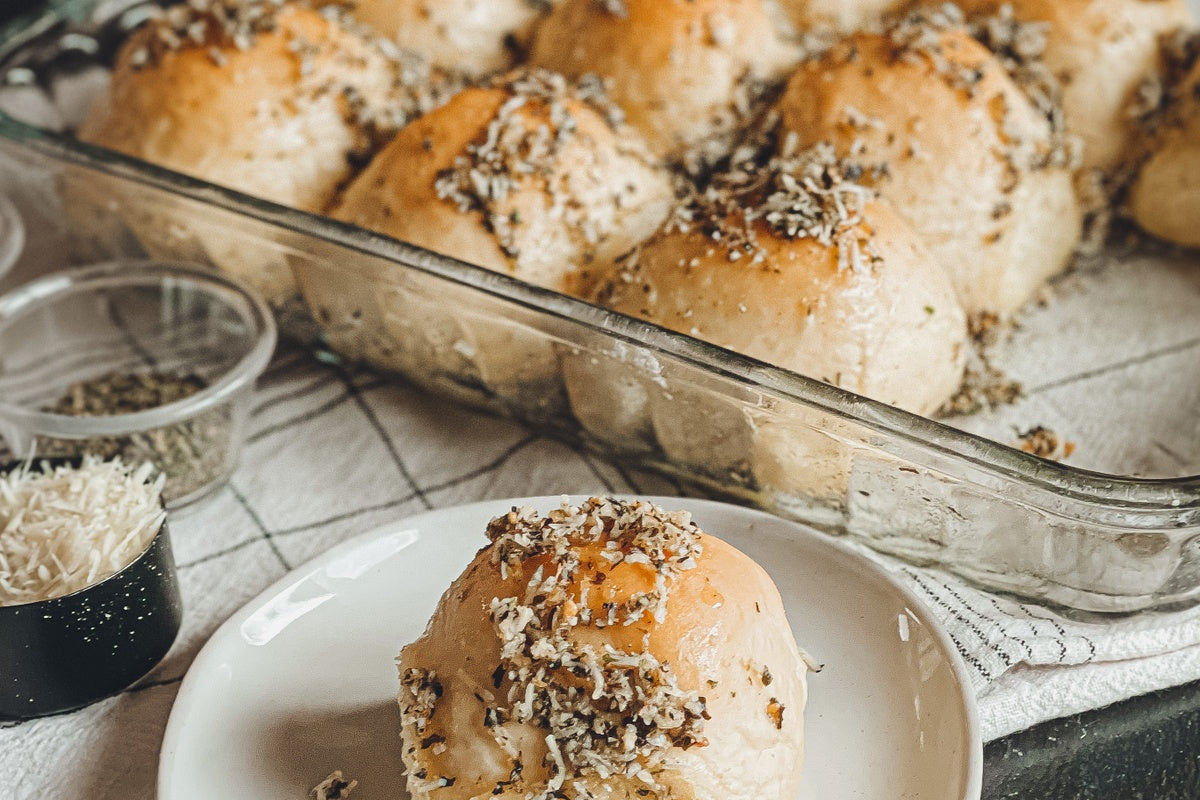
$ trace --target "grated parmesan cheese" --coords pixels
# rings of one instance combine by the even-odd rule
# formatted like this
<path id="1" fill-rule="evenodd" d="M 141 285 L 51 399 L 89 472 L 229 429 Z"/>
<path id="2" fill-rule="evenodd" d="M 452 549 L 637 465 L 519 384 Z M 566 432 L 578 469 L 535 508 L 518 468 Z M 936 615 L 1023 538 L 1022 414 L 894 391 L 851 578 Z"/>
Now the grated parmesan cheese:
<path id="1" fill-rule="evenodd" d="M 123 569 L 145 550 L 166 519 L 160 499 L 164 476 L 154 474 L 153 465 L 129 466 L 116 459 L 109 461 L 87 456 L 78 467 L 67 465 L 53 467 L 44 462 L 39 473 L 27 464 L 0 477 L 0 606 L 21 604 L 65 596 L 102 580 Z"/>

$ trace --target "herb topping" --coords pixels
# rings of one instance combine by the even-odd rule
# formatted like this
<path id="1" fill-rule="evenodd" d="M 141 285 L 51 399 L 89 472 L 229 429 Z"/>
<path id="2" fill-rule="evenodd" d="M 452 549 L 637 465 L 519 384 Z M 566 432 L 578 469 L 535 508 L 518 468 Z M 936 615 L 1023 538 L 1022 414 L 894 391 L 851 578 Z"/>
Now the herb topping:
<path id="1" fill-rule="evenodd" d="M 704 746 L 705 701 L 698 693 L 681 689 L 669 663 L 658 660 L 647 648 L 635 653 L 583 643 L 571 631 L 577 627 L 629 626 L 649 618 L 659 622 L 665 620 L 670 582 L 682 571 L 692 569 L 701 550 L 698 530 L 686 512 L 667 512 L 649 503 L 593 498 L 577 507 L 566 504 L 542 518 L 531 508 L 517 509 L 492 521 L 488 528 L 493 560 L 505 577 L 533 561 L 542 562 L 529 579 L 522 597 L 495 598 L 489 612 L 501 645 L 502 701 L 488 708 L 485 716 L 496 741 L 520 764 L 504 726 L 509 722 L 532 724 L 546 732 L 550 778 L 544 790 L 532 797 L 536 800 L 558 797 L 566 782 L 593 776 L 603 780 L 618 774 L 641 781 L 649 791 L 661 790 L 655 776 L 670 749 Z M 581 548 L 598 549 L 598 559 L 608 571 L 620 564 L 640 564 L 653 571 L 653 589 L 632 593 L 624 602 L 603 604 L 603 613 L 593 613 L 586 595 L 602 573 L 581 576 L 582 571 L 600 569 L 581 560 Z"/>

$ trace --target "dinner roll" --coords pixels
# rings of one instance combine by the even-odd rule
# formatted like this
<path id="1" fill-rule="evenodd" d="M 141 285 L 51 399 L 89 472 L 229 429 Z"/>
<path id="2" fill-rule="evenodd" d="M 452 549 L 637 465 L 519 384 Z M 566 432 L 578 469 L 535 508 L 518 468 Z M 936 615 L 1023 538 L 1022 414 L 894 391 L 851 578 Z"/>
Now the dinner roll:
<path id="1" fill-rule="evenodd" d="M 567 503 L 543 516 L 531 508 L 515 509 L 489 523 L 487 544 L 443 595 L 422 637 L 403 648 L 399 661 L 402 750 L 412 799 L 596 797 L 630 800 L 674 797 L 744 800 L 796 797 L 802 768 L 806 665 L 787 620 L 778 590 L 766 572 L 746 555 L 697 527 L 686 512 L 668 512 L 649 503 L 592 498 L 577 507 Z"/>
<path id="2" fill-rule="evenodd" d="M 1016 21 L 1041 23 L 1044 40 L 1044 62 L 1062 85 L 1062 101 L 1067 127 L 1083 139 L 1082 167 L 1112 170 L 1136 153 L 1137 129 L 1131 111 L 1135 106 L 1137 89 L 1142 80 L 1158 71 L 1160 60 L 1160 37 L 1192 22 L 1186 0 L 957 0 L 971 16 L 998 13 L 1007 5 Z"/>
<path id="3" fill-rule="evenodd" d="M 585 292 L 598 267 L 615 259 L 649 236 L 665 216 L 673 196 L 669 176 L 652 158 L 635 131 L 616 123 L 596 83 L 573 84 L 556 74 L 535 70 L 512 73 L 485 87 L 467 88 L 438 109 L 403 129 L 350 185 L 332 212 L 336 218 L 558 291 L 576 294 Z"/>
<path id="4" fill-rule="evenodd" d="M 1174 243 L 1191 247 L 1200 247 L 1200 120 L 1200 62 L 1196 63 L 1176 94 L 1176 100 L 1157 134 L 1151 154 L 1139 171 L 1130 191 L 1128 205 L 1138 225 L 1151 234 Z"/>
<path id="5" fill-rule="evenodd" d="M 739 90 L 745 83 L 779 76 L 794 61 L 795 55 L 781 41 L 761 0 L 564 0 L 536 30 L 530 55 L 531 63 L 574 76 L 595 72 L 606 80 L 613 100 L 624 110 L 628 122 L 641 130 L 658 153 L 674 153 L 734 124 L 739 117 Z"/>
<path id="6" fill-rule="evenodd" d="M 1065 266 L 1081 234 L 1081 211 L 1072 187 L 1069 151 L 1052 132 L 1050 122 L 1037 111 L 992 55 L 962 29 L 912 14 L 885 34 L 859 33 L 845 40 L 819 60 L 803 64 L 792 76 L 778 106 L 786 129 L 804 146 L 831 140 L 839 152 L 878 166 L 885 177 L 872 183 L 919 235 L 946 268 L 967 312 L 1009 312 L 1022 305 L 1047 278 Z"/>
<path id="7" fill-rule="evenodd" d="M 175 5 L 131 35 L 118 56 L 109 93 L 99 99 L 78 131 L 79 138 L 188 175 L 302 210 L 322 213 L 342 183 L 350 176 L 352 161 L 370 149 L 372 132 L 393 129 L 412 108 L 401 95 L 402 67 L 370 42 L 343 28 L 332 18 L 295 3 L 238 3 L 230 0 Z M 197 243 L 223 268 L 241 275 L 273 298 L 295 290 L 286 262 L 268 248 L 228 251 L 224 229 L 192 221 L 186 208 L 170 209 L 129 200 L 128 221 L 148 248 L 166 256 Z"/>
<path id="8" fill-rule="evenodd" d="M 551 1 L 539 2 L 528 0 L 357 0 L 352 7 L 354 16 L 403 48 L 420 55 L 439 67 L 480 75 L 508 68 L 514 64 L 534 25 L 550 5 Z"/>
<path id="9" fill-rule="evenodd" d="M 742 162 L 696 196 L 630 258 L 598 295 L 613 310 L 639 317 L 769 363 L 917 413 L 930 414 L 959 388 L 967 345 L 965 315 L 943 269 L 899 216 L 854 179 L 861 169 L 823 145 L 804 152 Z M 675 364 L 654 376 L 633 361 L 617 374 L 568 372 L 567 394 L 591 434 L 604 440 L 606 428 L 624 430 L 633 438 L 648 426 L 665 456 L 705 477 L 777 497 L 838 498 L 849 475 L 848 450 L 832 445 L 821 430 L 822 414 L 784 407 L 761 392 L 723 382 L 699 368 Z M 586 398 L 605 391 L 595 386 L 620 387 L 620 402 L 611 402 L 608 420 Z"/>
<path id="10" fill-rule="evenodd" d="M 627 343 L 618 338 L 592 338 L 589 348 L 565 345 L 559 347 L 559 364 L 568 398 L 570 412 L 590 440 L 617 458 L 652 453 L 657 447 L 648 410 L 651 394 L 665 384 L 658 356 L 650 350 Z"/>
<path id="11" fill-rule="evenodd" d="M 605 305 L 741 353 L 918 413 L 931 413 L 959 387 L 965 354 L 965 317 L 945 273 L 899 216 L 854 179 L 860 168 L 834 156 L 831 146 L 821 145 L 801 153 L 786 152 L 765 165 L 746 163 L 697 198 L 634 254 L 600 294 Z"/>
<path id="12" fill-rule="evenodd" d="M 899 10 L 911 4 L 911 0 L 776 0 L 793 26 L 800 31 L 825 28 L 844 33 L 849 33 L 878 25 L 886 14 Z"/>
<path id="13" fill-rule="evenodd" d="M 576 84 L 547 71 L 529 70 L 502 76 L 486 86 L 465 89 L 440 108 L 405 127 L 350 185 L 331 213 L 337 218 L 542 287 L 577 295 L 588 291 L 597 274 L 607 274 L 614 260 L 650 235 L 666 215 L 673 197 L 670 176 L 651 156 L 638 132 L 618 123 L 594 81 Z M 551 408 L 562 397 L 555 354 L 543 335 L 527 331 L 516 312 L 458 314 L 479 303 L 450 304 L 407 285 L 422 276 L 395 276 L 386 292 L 375 292 L 373 316 L 387 331 L 366 331 L 367 341 L 391 339 L 397 346 L 367 354 L 378 365 L 401 370 L 422 383 L 432 376 L 471 375 L 489 394 L 512 398 L 519 407 L 529 405 L 529 397 L 544 398 Z M 296 272 L 314 316 L 335 336 L 347 282 L 337 271 L 300 269 Z M 364 337 L 356 319 L 355 336 Z"/>

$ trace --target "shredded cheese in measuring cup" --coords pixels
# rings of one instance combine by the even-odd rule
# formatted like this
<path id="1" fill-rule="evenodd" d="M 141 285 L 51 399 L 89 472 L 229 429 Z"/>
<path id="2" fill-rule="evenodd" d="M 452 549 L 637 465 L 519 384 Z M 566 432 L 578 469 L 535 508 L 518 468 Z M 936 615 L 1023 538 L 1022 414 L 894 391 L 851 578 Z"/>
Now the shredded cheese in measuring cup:
<path id="1" fill-rule="evenodd" d="M 28 603 L 67 595 L 103 580 L 130 564 L 145 550 L 166 519 L 160 498 L 164 479 L 151 465 L 129 466 L 117 459 L 106 461 L 87 456 L 79 465 L 42 466 L 40 472 L 26 465 L 0 476 L 0 606 Z"/>

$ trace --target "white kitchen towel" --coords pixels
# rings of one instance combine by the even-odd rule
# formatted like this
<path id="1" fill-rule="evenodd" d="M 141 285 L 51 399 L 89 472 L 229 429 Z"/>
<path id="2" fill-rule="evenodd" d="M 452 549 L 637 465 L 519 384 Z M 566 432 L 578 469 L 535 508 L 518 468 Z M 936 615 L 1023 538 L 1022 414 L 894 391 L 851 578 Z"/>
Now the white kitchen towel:
<path id="1" fill-rule="evenodd" d="M 965 662 L 979 701 L 982 731 L 987 741 L 1047 720 L 1109 705 L 1121 700 L 1200 679 L 1200 608 L 1169 612 L 1148 612 L 1083 621 L 1072 619 L 1047 608 L 980 591 L 943 572 L 904 565 L 892 559 L 873 556 L 904 577 L 909 586 L 923 599 L 951 636 Z"/>
<path id="2" fill-rule="evenodd" d="M 185 602 L 184 629 L 168 657 L 137 687 L 81 711 L 33 721 L 0 724 L 0 775 L 15 776 L 14 797 L 87 797 L 94 800 L 152 796 L 161 736 L 178 685 L 202 644 L 228 616 L 287 571 L 347 538 L 420 511 L 484 499 L 565 493 L 682 494 L 682 488 L 668 480 L 587 455 L 520 424 L 464 409 L 365 371 L 324 364 L 299 349 L 284 349 L 260 382 L 240 466 L 227 487 L 172 520 L 172 536 Z M 1200 678 L 1200 611 L 1140 615 L 1092 624 L 1065 619 L 1045 609 L 978 591 L 951 576 L 882 559 L 904 577 L 945 626 L 966 662 L 981 707 L 984 738 L 991 739 L 1035 723 Z"/>

